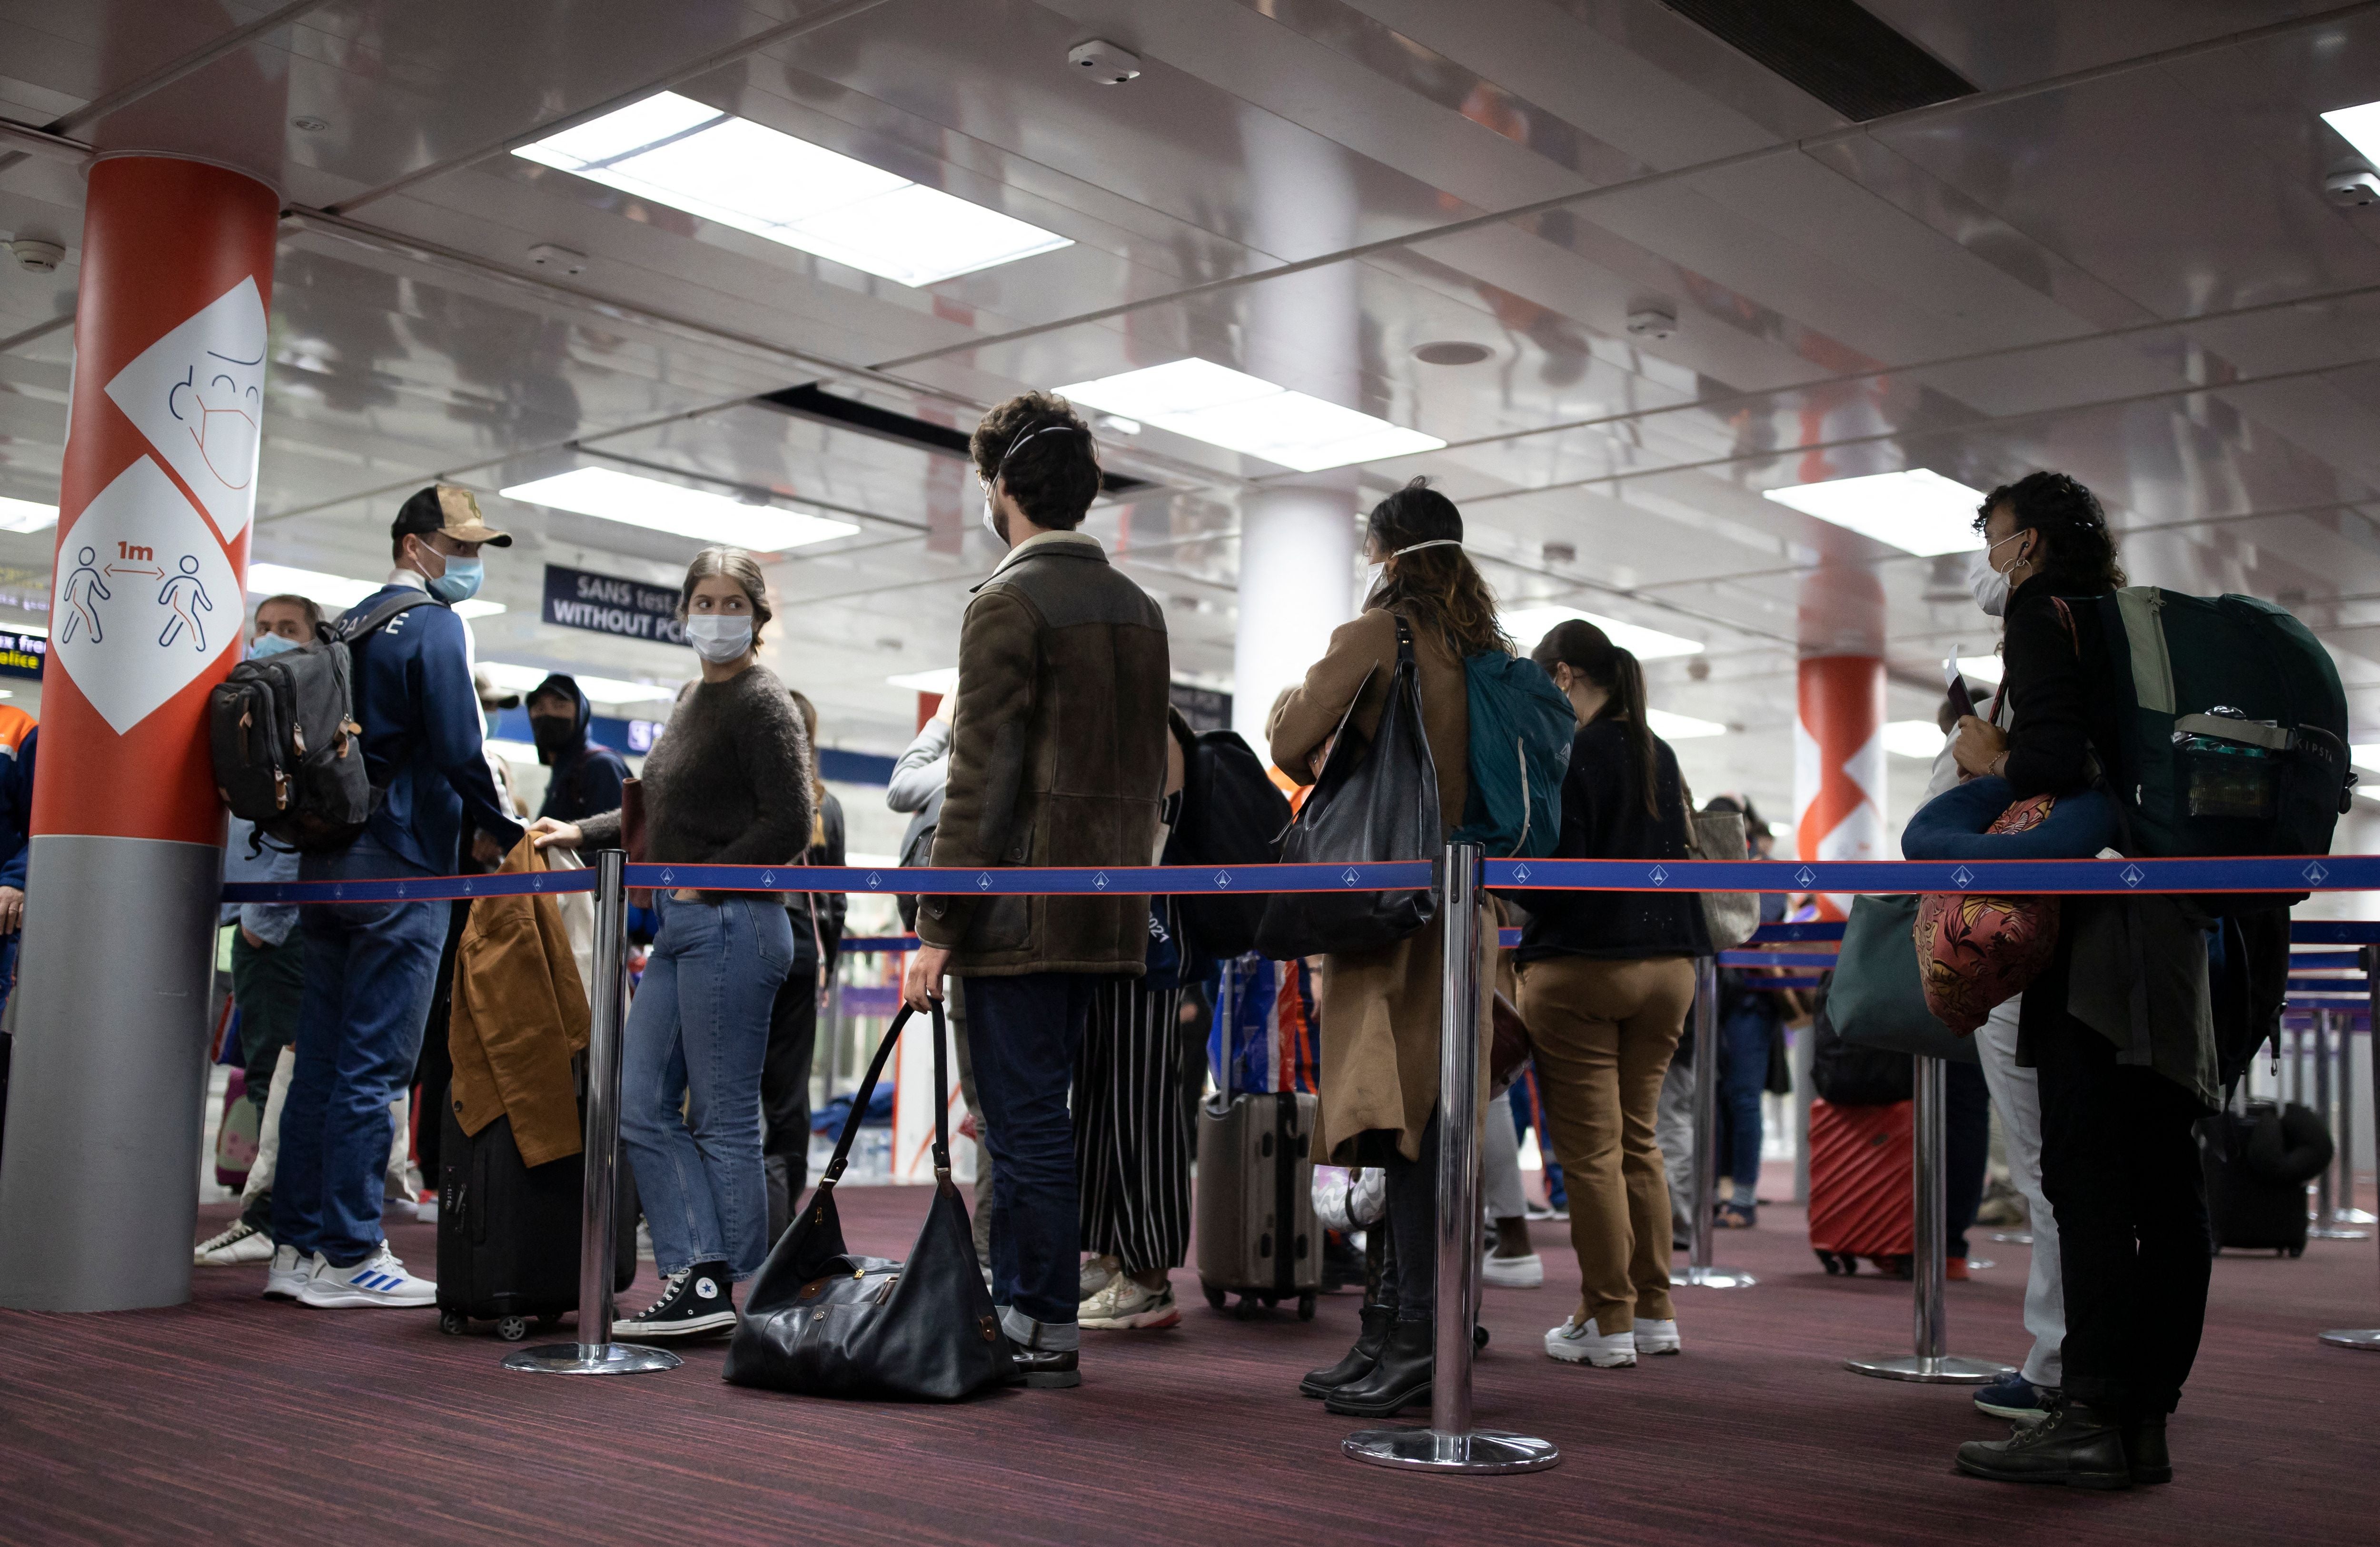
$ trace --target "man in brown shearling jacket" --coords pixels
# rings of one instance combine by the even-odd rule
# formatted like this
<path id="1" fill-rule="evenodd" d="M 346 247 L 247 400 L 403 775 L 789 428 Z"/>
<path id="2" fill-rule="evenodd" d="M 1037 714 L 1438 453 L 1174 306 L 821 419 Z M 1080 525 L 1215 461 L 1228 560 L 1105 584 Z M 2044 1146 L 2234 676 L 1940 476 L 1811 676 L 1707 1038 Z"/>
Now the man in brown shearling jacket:
<path id="1" fill-rule="evenodd" d="M 969 603 L 962 630 L 949 779 L 932 858 L 935 867 L 1128 867 L 1152 864 L 1166 765 L 1169 661 L 1165 622 L 1157 603 L 1111 566 L 1098 540 L 1075 530 L 1099 488 L 1099 471 L 1091 433 L 1062 398 L 1034 392 L 998 405 L 976 430 L 971 451 L 987 493 L 986 523 L 1011 549 Z M 1141 976 L 1148 942 L 1148 897 L 1097 894 L 1062 896 L 924 896 L 917 923 L 923 946 L 909 967 L 904 996 L 920 1009 L 949 972 L 964 981 L 974 1070 L 994 1163 L 993 1295 L 1028 1385 L 1077 1385 L 1078 1203 L 1068 1089 L 1095 987 L 1102 978 Z"/>

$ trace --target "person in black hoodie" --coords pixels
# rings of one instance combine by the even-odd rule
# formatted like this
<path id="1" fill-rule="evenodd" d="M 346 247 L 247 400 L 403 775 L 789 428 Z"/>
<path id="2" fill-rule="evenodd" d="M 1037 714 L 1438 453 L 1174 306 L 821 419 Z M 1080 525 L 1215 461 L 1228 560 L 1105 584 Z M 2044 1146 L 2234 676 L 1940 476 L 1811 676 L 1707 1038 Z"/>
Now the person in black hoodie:
<path id="1" fill-rule="evenodd" d="M 619 809 L 628 769 L 620 754 L 589 739 L 591 706 L 573 676 L 559 672 L 549 676 L 528 697 L 528 711 L 540 761 L 551 770 L 548 786 L 538 816 L 570 822 Z"/>

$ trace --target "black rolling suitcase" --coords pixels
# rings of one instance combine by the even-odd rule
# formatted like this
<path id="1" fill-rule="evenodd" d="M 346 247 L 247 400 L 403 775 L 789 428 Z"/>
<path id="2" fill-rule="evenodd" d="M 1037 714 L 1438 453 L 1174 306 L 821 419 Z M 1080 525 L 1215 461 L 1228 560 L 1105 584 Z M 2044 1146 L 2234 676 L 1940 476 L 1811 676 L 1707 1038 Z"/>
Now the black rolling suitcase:
<path id="1" fill-rule="evenodd" d="M 1322 1236 L 1314 1212 L 1312 1145 L 1318 1114 L 1316 1095 L 1305 1092 L 1245 1092 L 1235 1095 L 1226 1086 L 1215 1099 L 1200 1103 L 1194 1216 L 1196 1262 L 1207 1301 L 1219 1310 L 1235 1292 L 1240 1314 L 1293 1298 L 1301 1320 L 1313 1319 L 1322 1279 Z M 1221 1064 L 1228 1082 L 1232 1060 L 1226 1055 Z"/>
<path id="2" fill-rule="evenodd" d="M 2285 1113 L 2269 1101 L 2254 1101 L 2243 1115 L 2227 1110 L 2203 1120 L 2197 1127 L 2206 1185 L 2211 1237 L 2215 1249 L 2266 1249 L 2301 1257 L 2308 1240 L 2308 1176 L 2320 1171 L 2333 1155 L 2326 1129 L 2311 1110 L 2292 1104 Z"/>
<path id="3" fill-rule="evenodd" d="M 494 1321 L 498 1337 L 517 1342 L 535 1325 L 546 1330 L 577 1307 L 583 1178 L 582 1157 L 575 1155 L 530 1168 L 523 1163 L 506 1117 L 499 1117 L 474 1136 L 465 1136 L 450 1106 L 443 1117 L 437 1263 L 440 1330 L 460 1335 L 473 1320 Z M 615 1243 L 614 1290 L 625 1290 L 636 1275 L 634 1208 L 628 1207 Z"/>

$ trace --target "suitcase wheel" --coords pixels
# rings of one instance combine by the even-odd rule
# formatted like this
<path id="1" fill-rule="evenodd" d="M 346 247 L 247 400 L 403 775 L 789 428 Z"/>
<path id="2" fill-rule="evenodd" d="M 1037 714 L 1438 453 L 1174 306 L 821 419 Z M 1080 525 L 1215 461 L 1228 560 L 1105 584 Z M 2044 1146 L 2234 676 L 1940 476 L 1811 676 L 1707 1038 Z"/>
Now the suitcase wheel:
<path id="1" fill-rule="evenodd" d="M 1226 1291 L 1211 1283 L 1202 1279 L 1201 1284 L 1203 1294 L 1210 1308 L 1220 1310 L 1225 1308 L 1228 1297 Z"/>
<path id="2" fill-rule="evenodd" d="M 495 1325 L 496 1334 L 504 1342 L 517 1342 L 525 1338 L 529 1329 L 529 1317 L 515 1315 L 499 1319 Z"/>
<path id="3" fill-rule="evenodd" d="M 1305 1292 L 1299 1296 L 1297 1303 L 1297 1314 L 1300 1321 L 1309 1322 L 1315 1318 L 1318 1303 L 1318 1295 L 1314 1292 Z"/>
<path id="4" fill-rule="evenodd" d="M 1815 1250 L 1815 1255 L 1821 1265 L 1824 1272 L 1830 1276 L 1840 1275 L 1843 1271 L 1840 1261 L 1835 1253 L 1826 1250 Z"/>
<path id="5" fill-rule="evenodd" d="M 2301 1258 L 2306 1249 L 2302 1243 L 2287 1248 L 2287 1256 L 2291 1259 Z"/>
<path id="6" fill-rule="evenodd" d="M 468 1318 L 462 1310 L 451 1308 L 442 1308 L 439 1316 L 439 1330 L 446 1335 L 463 1335 L 468 1331 Z"/>

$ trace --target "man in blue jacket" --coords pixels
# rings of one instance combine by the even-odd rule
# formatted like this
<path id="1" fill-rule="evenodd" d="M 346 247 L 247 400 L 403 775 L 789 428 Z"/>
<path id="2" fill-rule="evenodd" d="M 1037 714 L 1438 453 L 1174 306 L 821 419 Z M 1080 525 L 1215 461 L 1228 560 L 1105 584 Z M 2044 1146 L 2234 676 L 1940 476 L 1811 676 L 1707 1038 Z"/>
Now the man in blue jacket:
<path id="1" fill-rule="evenodd" d="M 283 1114 L 271 1230 L 276 1245 L 264 1294 L 319 1307 L 426 1306 L 435 1302 L 435 1284 L 407 1273 L 380 1230 L 384 1170 L 393 1138 L 389 1108 L 416 1066 L 450 911 L 445 901 L 315 905 L 305 909 L 304 1034 Z M 353 688 L 368 775 L 383 797 L 365 831 L 344 851 L 304 857 L 303 881 L 356 881 L 455 874 L 471 827 L 510 850 L 522 831 L 504 812 L 484 758 L 468 630 L 451 607 L 480 589 L 481 545 L 510 546 L 510 536 L 487 527 L 470 492 L 440 484 L 407 498 L 391 529 L 395 566 L 383 589 L 358 602 L 346 616 L 359 619 L 408 593 L 424 593 L 376 631 L 351 644 Z"/>

